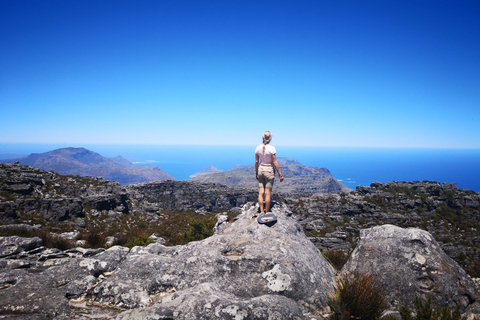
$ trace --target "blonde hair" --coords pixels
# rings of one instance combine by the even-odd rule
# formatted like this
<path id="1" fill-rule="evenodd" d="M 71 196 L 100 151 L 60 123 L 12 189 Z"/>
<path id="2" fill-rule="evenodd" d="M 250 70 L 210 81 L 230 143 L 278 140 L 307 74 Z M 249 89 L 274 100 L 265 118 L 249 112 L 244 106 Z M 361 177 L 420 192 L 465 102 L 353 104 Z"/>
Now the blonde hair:
<path id="1" fill-rule="evenodd" d="M 268 131 L 265 131 L 262 136 L 263 142 L 264 144 L 268 144 L 271 141 L 272 137 L 272 133 Z"/>
<path id="2" fill-rule="evenodd" d="M 270 144 L 270 142 L 272 138 L 272 133 L 269 131 L 265 131 L 262 136 L 263 142 L 263 152 L 265 152 L 265 147 L 269 142 Z"/>

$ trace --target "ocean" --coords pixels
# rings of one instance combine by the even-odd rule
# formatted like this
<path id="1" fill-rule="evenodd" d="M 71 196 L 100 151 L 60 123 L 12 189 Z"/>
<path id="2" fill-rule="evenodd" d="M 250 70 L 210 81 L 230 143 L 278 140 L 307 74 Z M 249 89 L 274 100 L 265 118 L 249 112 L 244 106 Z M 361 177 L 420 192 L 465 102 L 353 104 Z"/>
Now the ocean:
<path id="1" fill-rule="evenodd" d="M 425 180 L 443 182 L 456 183 L 458 188 L 464 188 L 480 192 L 480 149 L 418 149 L 396 148 L 348 148 L 326 147 L 292 147 L 276 146 L 278 157 L 294 158 L 304 165 L 329 169 L 333 176 L 352 189 L 359 185 L 368 186 L 373 182 L 404 181 L 421 181 Z M 158 166 L 179 180 L 190 180 L 189 176 L 201 170 L 208 165 L 212 165 L 221 170 L 227 170 L 238 164 L 253 164 L 255 159 L 254 154 L 255 146 L 167 146 L 123 145 L 69 145 L 75 147 L 83 147 L 107 157 L 113 157 L 119 155 L 139 165 L 149 164 Z M 25 154 L 47 152 L 67 145 L 21 144 L 0 144 L 0 154 Z"/>

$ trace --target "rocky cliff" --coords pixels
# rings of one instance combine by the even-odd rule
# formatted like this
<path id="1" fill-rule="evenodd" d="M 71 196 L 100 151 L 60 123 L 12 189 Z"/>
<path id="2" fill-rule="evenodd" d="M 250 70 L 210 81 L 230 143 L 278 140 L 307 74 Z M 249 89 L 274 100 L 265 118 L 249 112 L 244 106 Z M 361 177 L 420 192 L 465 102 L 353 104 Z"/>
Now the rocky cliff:
<path id="1" fill-rule="evenodd" d="M 161 210 L 168 210 L 193 211 L 198 210 L 207 212 L 232 209 L 256 198 L 257 194 L 252 191 L 230 188 L 226 186 L 206 183 L 179 181 L 161 181 L 123 186 L 116 182 L 111 182 L 101 178 L 65 176 L 54 173 L 16 164 L 0 164 L 0 221 L 4 223 L 12 223 L 17 219 L 33 216 L 43 217 L 47 220 L 64 221 L 77 217 L 83 217 L 88 213 L 112 211 L 121 214 L 144 212 L 157 212 Z"/>

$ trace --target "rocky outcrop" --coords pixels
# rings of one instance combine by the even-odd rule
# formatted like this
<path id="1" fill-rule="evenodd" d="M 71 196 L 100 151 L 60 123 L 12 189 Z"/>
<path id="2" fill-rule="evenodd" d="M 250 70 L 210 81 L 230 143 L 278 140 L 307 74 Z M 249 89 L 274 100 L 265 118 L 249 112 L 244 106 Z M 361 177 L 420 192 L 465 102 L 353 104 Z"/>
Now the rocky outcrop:
<path id="1" fill-rule="evenodd" d="M 428 181 L 418 182 L 396 182 L 392 181 L 385 184 L 377 182 L 368 187 L 358 186 L 357 192 L 334 194 L 328 194 L 297 197 L 287 197 L 285 201 L 296 215 L 313 242 L 325 251 L 338 250 L 351 251 L 352 244 L 357 241 L 360 229 L 369 228 L 377 225 L 392 224 L 404 227 L 416 226 L 427 231 L 433 235 L 446 253 L 465 267 L 469 267 L 470 271 L 480 277 L 480 272 L 477 267 L 480 260 L 480 194 L 470 190 L 458 189 L 455 184 Z"/>
<path id="2" fill-rule="evenodd" d="M 392 181 L 385 184 L 377 182 L 372 183 L 370 187 L 358 186 L 356 192 L 330 195 L 326 194 L 301 197 L 287 197 L 286 202 L 303 213 L 313 217 L 329 217 L 335 219 L 342 216 L 353 217 L 359 217 L 367 219 L 380 219 L 384 222 L 391 223 L 397 223 L 407 219 L 413 221 L 418 221 L 423 216 L 428 216 L 434 214 L 442 207 L 448 207 L 454 209 L 463 209 L 467 218 L 478 219 L 476 213 L 480 206 L 480 194 L 470 190 L 462 190 L 457 188 L 455 184 L 432 182 L 396 182 Z"/>
<path id="3" fill-rule="evenodd" d="M 52 251 L 40 246 L 39 239 L 28 240 L 16 237 L 0 238 L 0 251 L 4 257 L 0 261 L 0 314 L 10 317 L 21 315 L 23 319 L 63 319 L 68 316 L 74 319 L 81 319 L 90 313 L 97 312 L 96 307 L 103 307 L 106 311 L 101 315 L 105 318 L 130 319 L 306 319 L 305 314 L 317 311 L 325 311 L 327 290 L 333 290 L 335 271 L 303 233 L 302 229 L 286 207 L 277 206 L 273 209 L 278 218 L 278 223 L 270 226 L 258 224 L 255 218 L 257 208 L 248 204 L 235 222 L 231 223 L 221 218 L 215 234 L 209 238 L 182 246 L 168 247 L 155 243 L 145 247 L 134 247 L 130 252 L 125 248 L 116 246 L 107 250 L 77 249 Z"/>
<path id="4" fill-rule="evenodd" d="M 199 210 L 208 212 L 231 209 L 235 207 L 241 207 L 247 202 L 256 200 L 258 196 L 258 192 L 237 188 L 231 188 L 220 184 L 206 183 L 187 181 L 159 181 L 154 182 L 131 185 L 127 187 L 131 200 L 136 204 L 133 211 L 144 212 L 156 212 L 160 210 L 169 210 L 194 211 Z"/>
<path id="5" fill-rule="evenodd" d="M 475 301 L 475 286 L 472 280 L 459 265 L 444 253 L 438 244 L 428 232 L 415 228 L 405 229 L 391 225 L 384 225 L 360 231 L 360 240 L 350 258 L 343 268 L 341 273 L 350 273 L 355 272 L 365 274 L 372 274 L 376 275 L 391 307 L 397 308 L 401 305 L 406 305 L 413 309 L 414 296 L 418 296 L 425 300 L 431 296 L 434 306 L 453 308 L 460 304 L 463 310 Z"/>
<path id="6" fill-rule="evenodd" d="M 112 212 L 120 214 L 137 213 L 155 213 L 160 210 L 201 211 L 208 212 L 231 209 L 235 207 L 240 207 L 249 201 L 255 200 L 257 196 L 256 192 L 240 189 L 235 189 L 222 185 L 185 181 L 161 181 L 123 186 L 116 182 L 107 181 L 101 178 L 64 176 L 30 167 L 4 163 L 0 165 L 0 222 L 10 223 L 27 216 L 34 216 L 43 218 L 49 221 L 64 221 L 77 217 L 82 218 L 86 215 L 101 212 Z"/>
<path id="7" fill-rule="evenodd" d="M 164 211 L 179 212 L 194 211 L 199 214 L 229 210 L 237 214 L 244 203 L 257 200 L 257 191 L 228 187 L 221 184 L 203 183 L 195 181 L 162 181 L 136 184 L 125 186 L 99 178 L 66 176 L 16 164 L 0 164 L 0 222 L 12 225 L 19 223 L 46 225 L 51 222 L 59 222 L 63 228 L 70 224 L 70 231 L 79 230 L 87 231 L 95 228 L 112 229 L 131 212 L 140 217 L 141 223 L 152 225 L 161 225 L 168 215 Z M 302 196 L 284 195 L 274 192 L 276 200 L 289 206 L 313 243 L 324 251 L 342 250 L 350 253 L 359 237 L 359 230 L 387 223 L 405 227 L 417 226 L 431 233 L 446 253 L 458 262 L 472 275 L 480 276 L 477 265 L 480 260 L 480 194 L 469 190 L 460 190 L 453 184 L 423 181 L 425 182 L 404 182 L 374 183 L 369 187 L 358 187 L 356 192 Z"/>
<path id="8" fill-rule="evenodd" d="M 115 246 L 107 250 L 78 248 L 63 250 L 44 248 L 40 238 L 0 237 L 0 315 L 12 319 L 83 319 L 92 318 L 115 319 L 320 319 L 316 315 L 326 313 L 328 290 L 334 291 L 335 271 L 304 233 L 302 228 L 286 205 L 275 204 L 272 209 L 279 221 L 272 225 L 257 224 L 256 218 L 258 206 L 247 203 L 233 222 L 224 215 L 219 215 L 214 236 L 179 246 L 165 246 L 158 242 L 142 247 L 127 248 Z M 342 271 L 376 274 L 393 310 L 401 304 L 411 305 L 416 294 L 425 297 L 431 294 L 436 305 L 452 307 L 457 303 L 469 312 L 475 299 L 474 283 L 456 263 L 446 255 L 428 232 L 414 228 L 404 229 L 390 225 L 360 230 L 360 238 L 352 255 Z M 327 238 L 345 239 L 345 232 L 331 232 Z"/>
<path id="9" fill-rule="evenodd" d="M 35 169 L 29 166 L 21 166 L 17 164 L 11 164 L 1 163 L 0 168 L 0 221 L 4 223 L 12 223 L 16 220 L 28 216 L 36 216 L 52 221 L 64 221 L 76 217 L 83 217 L 86 210 L 105 211 L 111 210 L 125 213 L 129 213 L 129 201 L 126 189 L 116 182 L 110 182 L 100 178 L 90 177 L 86 178 L 63 176 L 52 172 Z"/>
<path id="10" fill-rule="evenodd" d="M 40 238 L 0 237 L 0 252 L 9 254 L 0 259 L 0 313 L 4 317 L 15 319 L 62 319 L 71 314 L 70 300 L 74 300 L 82 297 L 86 291 L 100 281 L 104 276 L 118 267 L 119 262 L 125 259 L 128 249 L 121 247 L 113 247 L 108 250 L 101 249 L 99 250 L 78 248 L 64 251 L 42 247 Z"/>
<path id="11" fill-rule="evenodd" d="M 270 227 L 258 224 L 255 219 L 256 207 L 251 207 L 243 212 L 233 224 L 229 224 L 220 232 L 211 237 L 199 242 L 192 242 L 184 246 L 179 247 L 156 260 L 159 266 L 154 268 L 152 263 L 134 256 L 131 264 L 139 263 L 149 265 L 154 269 L 150 282 L 143 286 L 151 290 L 156 287 L 158 291 L 167 291 L 174 288 L 178 291 L 205 283 L 211 283 L 222 292 L 229 293 L 243 299 L 250 299 L 270 294 L 282 295 L 301 303 L 306 310 L 318 310 L 326 307 L 326 290 L 323 284 L 332 285 L 334 271 L 319 252 L 304 235 L 302 229 L 288 211 L 277 206 L 274 210 L 278 217 L 278 223 Z M 116 286 L 124 287 L 123 279 L 127 278 L 119 274 L 118 278 L 106 281 L 96 288 L 101 299 L 109 299 L 109 295 Z M 141 304 L 137 299 L 118 302 L 128 305 Z M 161 263 L 161 259 L 168 259 L 168 264 Z M 145 278 L 144 275 L 139 275 L 138 279 Z"/>

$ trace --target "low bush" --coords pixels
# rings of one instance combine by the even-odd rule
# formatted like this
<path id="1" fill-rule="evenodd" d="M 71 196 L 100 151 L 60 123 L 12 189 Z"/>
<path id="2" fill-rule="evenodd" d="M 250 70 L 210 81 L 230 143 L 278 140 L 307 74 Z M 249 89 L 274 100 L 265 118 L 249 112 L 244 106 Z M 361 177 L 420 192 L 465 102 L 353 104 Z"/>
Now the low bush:
<path id="1" fill-rule="evenodd" d="M 186 242 L 203 240 L 208 237 L 213 235 L 213 229 L 217 221 L 217 217 L 205 217 L 207 218 L 196 219 L 191 221 L 189 225 L 190 225 L 189 230 L 184 234 L 184 238 Z"/>
<path id="2" fill-rule="evenodd" d="M 66 239 L 60 237 L 56 235 L 53 235 L 47 232 L 42 232 L 44 233 L 39 236 L 41 237 L 43 242 L 43 246 L 50 248 L 56 248 L 61 250 L 65 250 L 70 249 L 74 247 L 74 244 L 70 241 Z"/>
<path id="3" fill-rule="evenodd" d="M 384 295 L 377 283 L 375 275 L 366 275 L 358 273 L 347 273 L 340 278 L 337 283 L 337 287 L 334 293 L 330 292 L 328 296 L 328 304 L 333 313 L 331 319 L 336 320 L 347 320 L 354 319 L 371 320 L 378 319 L 387 306 L 386 300 Z"/>
<path id="4" fill-rule="evenodd" d="M 144 235 L 144 236 L 133 237 L 130 241 L 125 244 L 125 247 L 132 248 L 135 246 L 146 246 L 154 242 L 154 240 L 150 238 L 149 237 L 148 235 Z"/>
<path id="5" fill-rule="evenodd" d="M 465 269 L 466 272 L 473 278 L 480 278 L 480 258 L 477 258 L 472 261 L 466 264 Z"/>
<path id="6" fill-rule="evenodd" d="M 42 229 L 38 229 L 22 227 L 12 226 L 14 227 L 0 229 L 0 236 L 15 236 L 31 238 L 34 237 L 38 237 L 42 239 L 42 246 L 49 248 L 57 248 L 61 250 L 66 250 L 74 247 L 74 245 L 71 241 L 62 238 L 47 231 Z"/>
<path id="7" fill-rule="evenodd" d="M 349 255 L 342 250 L 334 250 L 322 254 L 337 270 L 341 270 L 341 269 L 349 259 Z"/>
<path id="8" fill-rule="evenodd" d="M 414 304 L 416 312 L 415 311 L 415 316 L 412 315 L 412 311 L 407 307 L 403 304 L 399 309 L 400 314 L 402 320 L 467 320 L 467 318 L 461 316 L 460 305 L 458 305 L 453 311 L 448 308 L 433 308 L 431 301 L 431 296 L 424 302 L 418 295 L 415 299 Z"/>
<path id="9" fill-rule="evenodd" d="M 81 238 L 86 241 L 86 246 L 92 248 L 100 248 L 104 247 L 106 240 L 106 235 L 104 235 L 101 231 L 97 229 L 94 229 L 82 236 Z"/>

